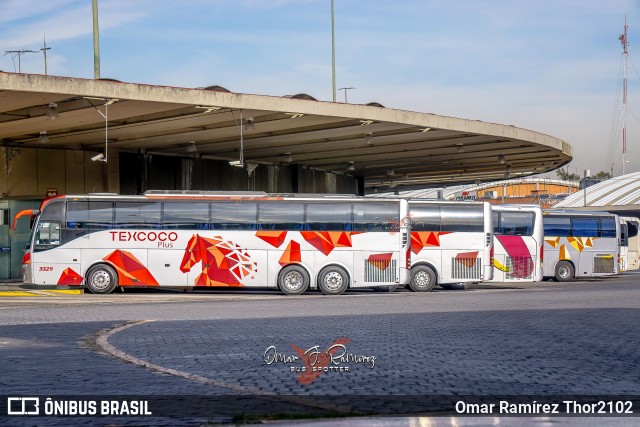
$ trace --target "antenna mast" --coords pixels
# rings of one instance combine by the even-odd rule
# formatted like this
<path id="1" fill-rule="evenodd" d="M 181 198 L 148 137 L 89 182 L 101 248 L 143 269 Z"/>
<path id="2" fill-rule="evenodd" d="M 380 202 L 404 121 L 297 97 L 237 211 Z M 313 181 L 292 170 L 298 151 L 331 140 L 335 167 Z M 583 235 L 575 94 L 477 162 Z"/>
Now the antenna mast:
<path id="1" fill-rule="evenodd" d="M 44 60 L 44 74 L 47 75 L 48 75 L 47 64 L 47 50 L 48 50 L 52 49 L 46 45 L 46 35 L 45 33 L 43 40 L 43 48 L 42 48 L 39 50 L 43 52 Z"/>
<path id="2" fill-rule="evenodd" d="M 627 70 L 628 48 L 628 42 L 627 31 L 628 27 L 626 21 L 626 14 L 625 16 L 624 32 L 619 38 L 623 48 L 623 60 L 624 58 L 623 67 L 623 117 L 622 140 L 622 153 L 623 157 L 622 162 L 622 174 L 624 175 L 626 172 L 626 140 L 627 104 Z"/>

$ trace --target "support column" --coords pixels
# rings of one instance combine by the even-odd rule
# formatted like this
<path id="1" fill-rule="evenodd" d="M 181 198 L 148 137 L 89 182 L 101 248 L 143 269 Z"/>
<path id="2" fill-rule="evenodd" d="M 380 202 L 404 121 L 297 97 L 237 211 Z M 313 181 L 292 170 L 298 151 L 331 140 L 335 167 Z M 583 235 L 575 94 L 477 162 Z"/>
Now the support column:
<path id="1" fill-rule="evenodd" d="M 106 165 L 105 188 L 107 192 L 120 194 L 120 184 L 119 161 L 119 148 L 110 148 L 108 151 L 108 156 Z"/>

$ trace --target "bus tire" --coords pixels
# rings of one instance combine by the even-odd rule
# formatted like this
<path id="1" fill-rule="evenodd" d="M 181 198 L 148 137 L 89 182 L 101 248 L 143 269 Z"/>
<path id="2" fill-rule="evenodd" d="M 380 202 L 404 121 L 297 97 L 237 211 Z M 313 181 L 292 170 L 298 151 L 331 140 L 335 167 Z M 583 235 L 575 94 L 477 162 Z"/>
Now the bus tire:
<path id="1" fill-rule="evenodd" d="M 436 276 L 434 271 L 430 267 L 422 265 L 412 267 L 411 272 L 411 279 L 409 285 L 410 289 L 415 292 L 426 292 L 430 291 L 435 287 L 436 283 Z"/>
<path id="2" fill-rule="evenodd" d="M 343 293 L 349 286 L 349 277 L 347 272 L 342 267 L 336 266 L 327 266 L 320 271 L 317 282 L 318 287 L 324 294 L 331 295 L 338 295 Z"/>
<path id="3" fill-rule="evenodd" d="M 564 282 L 572 281 L 575 276 L 575 271 L 574 267 L 570 262 L 566 261 L 560 261 L 556 264 L 555 271 L 555 278 L 557 281 Z"/>
<path id="4" fill-rule="evenodd" d="M 90 292 L 94 294 L 110 294 L 117 286 L 118 277 L 114 269 L 108 265 L 104 264 L 98 264 L 89 269 L 86 275 L 86 285 Z"/>
<path id="5" fill-rule="evenodd" d="M 299 295 L 303 293 L 308 289 L 310 281 L 306 270 L 302 267 L 298 265 L 288 265 L 281 270 L 278 279 L 278 288 L 284 293 L 288 295 Z"/>

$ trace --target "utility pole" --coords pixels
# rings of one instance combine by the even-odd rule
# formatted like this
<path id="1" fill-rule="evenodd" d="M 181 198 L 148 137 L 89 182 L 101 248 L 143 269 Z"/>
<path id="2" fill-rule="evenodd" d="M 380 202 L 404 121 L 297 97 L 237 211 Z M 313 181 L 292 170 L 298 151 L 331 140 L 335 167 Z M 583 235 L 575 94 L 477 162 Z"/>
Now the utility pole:
<path id="1" fill-rule="evenodd" d="M 94 79 L 100 79 L 100 65 L 99 42 L 99 37 L 98 14 L 98 0 L 92 0 L 93 16 L 93 34 L 94 56 Z"/>
<path id="2" fill-rule="evenodd" d="M 5 55 L 9 53 L 12 57 L 12 61 L 14 62 L 14 72 L 15 70 L 15 59 L 17 56 L 18 60 L 18 73 L 21 73 L 21 56 L 26 53 L 37 53 L 37 51 L 29 50 L 21 49 L 23 50 L 11 50 L 5 51 Z"/>
<path id="3" fill-rule="evenodd" d="M 625 16 L 624 32 L 619 38 L 623 48 L 623 60 L 624 58 L 623 67 L 623 116 L 622 139 L 622 153 L 623 157 L 622 162 L 622 174 L 624 175 L 626 172 L 626 132 L 627 110 L 627 70 L 628 48 L 628 42 L 627 31 L 628 27 L 626 21 L 626 14 Z"/>
<path id="4" fill-rule="evenodd" d="M 47 75 L 48 75 L 47 64 L 47 50 L 48 50 L 52 49 L 46 45 L 46 35 L 45 33 L 44 38 L 43 48 L 39 49 L 43 52 L 44 60 L 44 74 Z"/>
<path id="5" fill-rule="evenodd" d="M 357 89 L 354 87 L 345 87 L 337 89 L 340 90 L 344 90 L 344 95 L 345 103 L 348 103 L 347 98 L 347 92 L 348 90 Z"/>
<path id="6" fill-rule="evenodd" d="M 334 0 L 331 0 L 331 26 L 332 48 L 332 86 L 333 102 L 336 103 L 336 83 L 335 60 L 335 42 L 334 19 Z"/>

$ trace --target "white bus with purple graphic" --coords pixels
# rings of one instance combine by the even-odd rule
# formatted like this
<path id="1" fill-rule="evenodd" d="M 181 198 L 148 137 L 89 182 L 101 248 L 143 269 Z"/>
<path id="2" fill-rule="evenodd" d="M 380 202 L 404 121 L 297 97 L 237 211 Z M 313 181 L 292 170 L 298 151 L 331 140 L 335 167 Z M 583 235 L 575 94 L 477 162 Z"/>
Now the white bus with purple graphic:
<path id="1" fill-rule="evenodd" d="M 23 259 L 24 282 L 41 286 L 87 287 L 93 293 L 107 294 L 119 287 L 261 287 L 277 289 L 287 294 L 301 294 L 309 288 L 316 288 L 327 294 L 340 294 L 349 288 L 392 287 L 408 284 L 410 249 L 408 207 L 407 200 L 374 199 L 351 197 L 286 197 L 262 194 L 220 194 L 201 192 L 157 192 L 136 196 L 93 195 L 61 196 L 46 200 L 38 211 L 22 211 L 16 218 L 27 215 L 35 219 L 29 248 Z"/>
<path id="2" fill-rule="evenodd" d="M 492 264 L 493 248 L 491 207 L 487 202 L 453 202 L 412 199 L 409 203 L 411 219 L 411 250 L 413 254 L 411 261 L 411 280 L 408 288 L 414 291 L 430 291 L 435 285 L 452 289 L 465 289 L 471 284 L 491 279 L 493 272 Z"/>
<path id="3" fill-rule="evenodd" d="M 537 282 L 543 279 L 543 253 L 544 234 L 542 210 L 538 205 L 492 205 L 494 245 L 493 276 L 492 282 Z"/>

